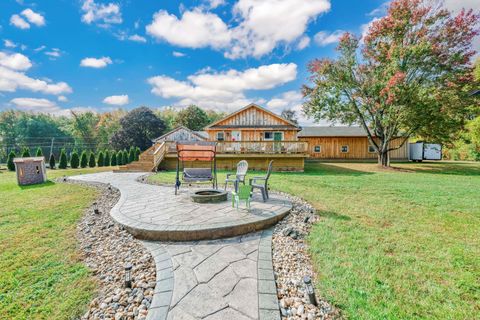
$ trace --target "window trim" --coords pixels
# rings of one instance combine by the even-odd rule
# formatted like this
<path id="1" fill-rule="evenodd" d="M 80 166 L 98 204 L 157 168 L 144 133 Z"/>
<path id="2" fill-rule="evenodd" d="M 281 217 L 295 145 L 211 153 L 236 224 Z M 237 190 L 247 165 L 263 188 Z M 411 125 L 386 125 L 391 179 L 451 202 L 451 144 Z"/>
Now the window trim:
<path id="1" fill-rule="evenodd" d="M 264 131 L 263 134 L 263 139 L 266 141 L 273 141 L 274 139 L 274 132 L 272 131 Z M 271 138 L 266 138 L 266 133 L 271 133 Z"/>
<path id="2" fill-rule="evenodd" d="M 340 149 L 340 152 L 343 153 L 349 153 L 349 145 L 342 145 Z M 346 151 L 343 151 L 344 147 L 346 147 Z"/>
<path id="3" fill-rule="evenodd" d="M 315 153 L 319 153 L 323 152 L 320 150 L 322 150 L 321 145 L 315 145 L 313 149 L 313 152 Z M 318 151 L 316 150 L 317 148 L 318 146 Z"/>
<path id="4" fill-rule="evenodd" d="M 264 131 L 263 134 L 263 140 L 266 141 L 284 141 L 284 132 L 282 131 Z M 281 140 L 273 140 L 275 139 L 275 135 L 276 133 L 279 134 L 277 133 L 281 134 Z M 268 140 L 265 136 L 266 133 L 271 133 L 272 135 L 273 136 L 269 139 Z"/>
<path id="5" fill-rule="evenodd" d="M 368 153 L 375 153 L 376 152 L 373 145 L 369 144 L 371 145 L 368 145 Z M 373 148 L 371 152 L 370 148 Z"/>
<path id="6" fill-rule="evenodd" d="M 219 131 L 217 132 L 216 133 L 216 140 L 219 141 L 225 141 L 225 132 L 223 131 Z M 219 138 L 219 134 L 222 134 L 222 139 Z"/>

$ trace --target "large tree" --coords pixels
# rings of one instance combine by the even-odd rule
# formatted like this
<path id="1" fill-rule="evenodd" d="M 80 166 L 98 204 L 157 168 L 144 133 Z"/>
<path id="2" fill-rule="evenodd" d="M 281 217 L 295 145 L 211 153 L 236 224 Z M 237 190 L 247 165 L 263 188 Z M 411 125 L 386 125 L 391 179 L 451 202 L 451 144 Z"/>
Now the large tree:
<path id="1" fill-rule="evenodd" d="M 120 124 L 121 128 L 112 136 L 111 141 L 112 147 L 119 150 L 122 149 L 127 149 L 133 146 L 137 146 L 144 150 L 148 148 L 152 145 L 152 140 L 162 135 L 165 129 L 165 123 L 159 118 L 147 107 L 141 107 L 131 111 L 120 120 Z"/>
<path id="2" fill-rule="evenodd" d="M 197 130 L 195 131 L 201 130 L 210 123 L 210 119 L 206 112 L 202 109 L 194 105 L 190 105 L 190 106 L 178 112 L 178 113 L 175 119 L 175 125 L 178 126 L 182 125 L 192 130 Z"/>
<path id="3" fill-rule="evenodd" d="M 389 152 L 399 147 L 392 146 L 392 140 L 400 137 L 402 145 L 413 135 L 442 142 L 447 141 L 463 126 L 466 119 L 465 113 L 473 98 L 468 94 L 473 84 L 471 57 L 476 53 L 472 48 L 472 39 L 479 33 L 478 26 L 479 16 L 471 11 L 461 11 L 455 18 L 447 10 L 420 0 L 395 0 L 390 5 L 386 16 L 373 22 L 362 40 L 348 33 L 342 35 L 338 49 L 338 59 L 323 59 L 312 61 L 309 65 L 313 85 L 303 87 L 305 98 L 304 111 L 317 120 L 326 119 L 347 124 L 360 124 L 365 130 L 371 144 L 378 154 L 379 164 L 389 167 Z"/>
<path id="4" fill-rule="evenodd" d="M 284 109 L 281 113 L 281 117 L 282 117 L 287 120 L 298 125 L 298 118 L 295 110 L 291 109 Z"/>

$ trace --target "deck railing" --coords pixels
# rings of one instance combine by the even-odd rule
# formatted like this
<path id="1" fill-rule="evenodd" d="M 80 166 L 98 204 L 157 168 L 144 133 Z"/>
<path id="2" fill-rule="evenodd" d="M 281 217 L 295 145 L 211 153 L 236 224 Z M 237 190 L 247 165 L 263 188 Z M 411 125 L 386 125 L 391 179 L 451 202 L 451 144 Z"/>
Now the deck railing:
<path id="1" fill-rule="evenodd" d="M 216 150 L 217 154 L 302 154 L 308 152 L 308 143 L 300 141 L 218 141 Z M 168 142 L 167 148 L 169 153 L 176 153 L 176 146 L 175 142 Z"/>

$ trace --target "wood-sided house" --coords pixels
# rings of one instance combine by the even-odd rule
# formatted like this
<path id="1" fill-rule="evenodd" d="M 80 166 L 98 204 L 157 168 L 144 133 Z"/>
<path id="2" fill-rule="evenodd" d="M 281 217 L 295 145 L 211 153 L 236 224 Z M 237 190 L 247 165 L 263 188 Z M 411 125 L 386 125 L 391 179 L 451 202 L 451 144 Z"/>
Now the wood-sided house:
<path id="1" fill-rule="evenodd" d="M 308 152 L 311 159 L 322 159 L 335 160 L 339 159 L 348 160 L 360 160 L 377 159 L 377 154 L 367 138 L 367 134 L 364 129 L 358 126 L 340 126 L 336 127 L 328 126 L 321 127 L 317 126 L 314 127 L 304 127 L 298 135 L 299 140 L 308 143 Z M 390 152 L 390 158 L 393 160 L 408 160 L 408 142 L 397 149 Z M 399 147 L 403 139 L 398 138 L 392 141 L 392 147 Z"/>

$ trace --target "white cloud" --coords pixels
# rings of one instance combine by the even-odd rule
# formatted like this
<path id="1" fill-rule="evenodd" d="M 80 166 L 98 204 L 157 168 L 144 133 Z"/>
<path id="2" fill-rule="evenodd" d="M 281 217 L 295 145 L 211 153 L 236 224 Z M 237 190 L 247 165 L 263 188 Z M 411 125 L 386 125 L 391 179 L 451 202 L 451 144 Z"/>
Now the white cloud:
<path id="1" fill-rule="evenodd" d="M 307 47 L 309 46 L 311 40 L 310 37 L 306 36 L 303 36 L 299 41 L 297 44 L 297 48 L 298 50 L 302 50 Z"/>
<path id="2" fill-rule="evenodd" d="M 45 54 L 46 55 L 50 57 L 50 58 L 54 60 L 60 57 L 61 57 L 62 53 L 60 49 L 56 48 L 54 48 L 50 51 L 46 51 Z"/>
<path id="3" fill-rule="evenodd" d="M 10 20 L 10 24 L 13 25 L 18 28 L 23 29 L 28 29 L 30 28 L 30 24 L 17 14 L 15 14 L 11 16 Z"/>
<path id="4" fill-rule="evenodd" d="M 4 46 L 7 48 L 13 48 L 17 47 L 17 44 L 16 44 L 12 41 L 8 39 L 4 39 Z"/>
<path id="5" fill-rule="evenodd" d="M 230 43 L 231 37 L 227 26 L 216 14 L 203 12 L 198 9 L 191 11 L 185 11 L 180 19 L 164 10 L 161 10 L 154 14 L 152 23 L 146 26 L 147 33 L 159 40 L 167 41 L 168 43 L 182 47 L 200 48 L 209 46 L 216 49 L 225 47 Z"/>
<path id="6" fill-rule="evenodd" d="M 308 23 L 322 13 L 329 11 L 331 6 L 329 0 L 239 0 L 234 7 L 234 15 L 242 22 L 232 30 L 234 40 L 231 48 L 224 54 L 229 58 L 240 58 L 249 56 L 260 57 L 271 52 L 274 48 L 280 44 L 287 44 L 300 38 L 306 30 Z"/>
<path id="7" fill-rule="evenodd" d="M 101 4 L 95 3 L 94 0 L 85 0 L 82 6 L 82 10 L 84 13 L 82 16 L 82 22 L 89 24 L 94 23 L 98 23 L 99 25 L 107 27 L 112 24 L 119 24 L 123 22 L 119 5 L 115 3 Z"/>
<path id="8" fill-rule="evenodd" d="M 228 109 L 237 108 L 252 101 L 245 96 L 245 91 L 250 90 L 265 90 L 273 88 L 294 80 L 297 74 L 297 65 L 293 63 L 279 64 L 264 65 L 257 68 L 253 68 L 242 71 L 233 70 L 233 69 L 220 73 L 209 70 L 194 74 L 187 77 L 188 81 L 180 81 L 164 75 L 153 77 L 148 79 L 148 83 L 152 85 L 152 93 L 165 98 L 174 98 L 180 100 L 176 103 L 180 105 L 196 104 L 207 108 L 224 109 Z"/>
<path id="9" fill-rule="evenodd" d="M 479 6 L 479 4 L 478 0 L 460 0 L 462 1 L 456 0 L 444 0 L 444 6 L 448 9 L 454 13 L 458 13 L 459 12 L 464 8 L 468 10 L 469 9 L 478 10 Z"/>
<path id="10" fill-rule="evenodd" d="M 128 40 L 136 42 L 145 43 L 147 42 L 146 38 L 137 34 L 135 34 L 130 36 L 129 35 Z"/>
<path id="11" fill-rule="evenodd" d="M 282 44 L 286 45 L 296 41 L 305 46 L 307 41 L 304 35 L 309 22 L 330 9 L 330 0 L 239 0 L 233 7 L 234 22 L 238 22 L 236 26 L 229 27 L 218 15 L 206 11 L 200 7 L 185 11 L 178 17 L 162 9 L 154 15 L 152 23 L 146 27 L 147 33 L 156 38 L 177 46 L 195 48 L 211 47 L 217 50 L 225 50 L 224 56 L 231 59 L 242 58 L 249 56 L 260 57 L 269 53 L 276 47 Z"/>
<path id="12" fill-rule="evenodd" d="M 345 31 L 341 30 L 337 30 L 333 32 L 323 31 L 321 31 L 316 34 L 315 33 L 314 39 L 315 43 L 322 47 L 325 46 L 332 44 L 337 43 L 342 35 Z"/>
<path id="13" fill-rule="evenodd" d="M 86 67 L 97 68 L 103 68 L 110 64 L 112 64 L 112 59 L 111 61 L 110 57 L 103 57 L 99 58 L 85 58 L 81 60 L 80 66 Z"/>
<path id="14" fill-rule="evenodd" d="M 225 0 L 207 0 L 209 8 L 214 9 L 220 6 L 225 5 Z"/>
<path id="15" fill-rule="evenodd" d="M 172 54 L 174 57 L 184 57 L 185 55 L 184 53 L 176 51 L 173 51 Z"/>
<path id="16" fill-rule="evenodd" d="M 0 53 L 0 66 L 3 66 L 13 70 L 21 71 L 28 70 L 32 65 L 32 64 L 29 58 L 22 54 L 16 53 L 12 54 L 8 54 L 1 52 Z"/>
<path id="17" fill-rule="evenodd" d="M 366 15 L 369 16 L 375 17 L 382 16 L 383 16 L 387 14 L 388 8 L 390 4 L 390 1 L 383 2 L 380 6 L 374 9 Z"/>
<path id="18" fill-rule="evenodd" d="M 30 69 L 32 65 L 28 57 L 18 53 L 8 54 L 0 52 L 0 92 L 14 92 L 18 89 L 26 90 L 48 94 L 58 95 L 72 92 L 71 88 L 67 83 L 63 82 L 54 83 L 49 80 L 43 80 L 32 78 L 26 75 L 23 71 Z"/>
<path id="19" fill-rule="evenodd" d="M 112 96 L 107 97 L 103 100 L 103 104 L 104 103 L 112 105 L 122 106 L 128 104 L 129 102 L 129 96 L 127 95 L 114 95 Z"/>
<path id="20" fill-rule="evenodd" d="M 29 22 L 35 25 L 40 27 L 45 25 L 45 18 L 40 14 L 33 11 L 32 9 L 28 8 L 24 10 L 21 13 Z"/>
<path id="21" fill-rule="evenodd" d="M 69 99 L 65 96 L 61 95 L 57 97 L 57 100 L 61 102 L 67 102 L 68 100 Z"/>
<path id="22" fill-rule="evenodd" d="M 46 46 L 44 45 L 43 45 L 39 47 L 34 49 L 35 52 L 39 52 L 44 50 L 45 48 L 46 50 Z"/>
<path id="23" fill-rule="evenodd" d="M 47 99 L 27 98 L 13 98 L 10 102 L 16 106 L 16 108 L 22 111 L 40 113 L 50 113 L 59 111 L 60 108 L 56 105 L 56 103 Z"/>

